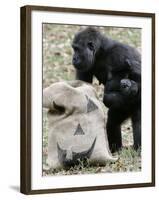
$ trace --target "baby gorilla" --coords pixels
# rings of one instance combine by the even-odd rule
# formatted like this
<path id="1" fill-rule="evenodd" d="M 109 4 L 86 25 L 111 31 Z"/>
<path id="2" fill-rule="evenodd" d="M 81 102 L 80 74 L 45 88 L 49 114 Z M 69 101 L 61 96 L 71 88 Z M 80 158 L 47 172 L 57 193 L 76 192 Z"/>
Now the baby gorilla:
<path id="1" fill-rule="evenodd" d="M 119 80 L 113 79 L 109 81 L 108 81 L 106 86 L 105 89 L 104 94 L 104 98 L 103 100 L 106 106 L 110 108 L 111 107 L 115 108 L 119 108 L 121 109 L 123 105 L 123 109 L 125 109 L 125 105 L 126 105 L 128 101 L 130 106 L 134 100 L 134 98 L 137 98 L 137 94 L 139 90 L 138 85 L 135 81 L 128 79 L 123 79 Z"/>
<path id="2" fill-rule="evenodd" d="M 131 115 L 131 114 L 136 113 L 136 107 L 138 111 L 137 114 L 132 117 L 132 122 L 138 120 L 138 123 L 133 123 L 133 127 L 134 133 L 133 131 L 134 143 L 134 148 L 138 148 L 140 143 L 137 142 L 141 141 L 141 135 L 139 134 L 134 134 L 135 133 L 140 133 L 139 130 L 141 130 L 141 120 L 140 122 L 141 116 L 140 117 L 141 111 L 139 110 L 140 106 L 141 97 L 140 93 L 141 93 L 139 85 L 134 81 L 129 79 L 112 79 L 108 81 L 105 87 L 104 96 L 103 100 L 106 106 L 109 108 L 108 113 L 107 127 L 108 135 L 108 140 L 111 145 L 110 146 L 110 147 L 113 153 L 114 151 L 122 146 L 122 144 L 120 125 L 123 121 Z M 112 133 L 116 136 L 115 137 L 111 137 L 113 136 L 108 133 Z"/>

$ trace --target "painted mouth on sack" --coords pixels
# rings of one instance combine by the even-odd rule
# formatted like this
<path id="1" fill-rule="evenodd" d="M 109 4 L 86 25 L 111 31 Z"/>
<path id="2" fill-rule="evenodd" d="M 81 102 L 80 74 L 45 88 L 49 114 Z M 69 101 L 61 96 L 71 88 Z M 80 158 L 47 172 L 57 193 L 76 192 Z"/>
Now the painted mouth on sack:
<path id="1" fill-rule="evenodd" d="M 94 149 L 95 144 L 96 142 L 96 138 L 95 138 L 91 146 L 87 150 L 79 152 L 75 152 L 70 150 L 62 149 L 57 141 L 57 145 L 58 157 L 60 163 L 66 168 L 69 167 L 76 165 L 78 165 L 80 161 L 85 161 L 90 158 Z"/>

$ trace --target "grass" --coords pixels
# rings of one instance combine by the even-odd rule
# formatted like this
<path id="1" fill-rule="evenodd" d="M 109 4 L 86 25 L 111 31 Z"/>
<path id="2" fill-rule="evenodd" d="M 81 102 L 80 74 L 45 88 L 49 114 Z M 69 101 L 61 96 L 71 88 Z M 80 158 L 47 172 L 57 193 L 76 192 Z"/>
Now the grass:
<path id="1" fill-rule="evenodd" d="M 81 28 L 80 26 L 66 25 L 43 24 L 43 88 L 44 88 L 55 82 L 66 80 L 75 80 L 75 71 L 71 63 L 72 59 L 72 53 L 71 44 L 74 34 Z M 125 121 L 122 126 L 122 132 L 123 144 L 124 148 L 122 148 L 119 152 L 114 155 L 119 155 L 119 159 L 115 163 L 107 162 L 106 166 L 102 167 L 97 166 L 95 167 L 91 166 L 88 160 L 88 163 L 84 164 L 81 161 L 80 165 L 73 167 L 68 170 L 62 169 L 58 170 L 54 170 L 49 167 L 46 162 L 48 150 L 48 123 L 47 119 L 46 110 L 43 110 L 43 176 L 54 175 L 80 174 L 103 173 L 122 172 L 141 171 L 141 150 L 136 151 L 131 147 L 133 143 L 132 132 L 132 126 L 130 120 Z M 126 44 L 128 44 L 136 48 L 141 52 L 141 30 L 139 29 L 124 28 L 106 27 L 98 27 L 102 33 L 110 37 Z M 103 91 L 103 86 L 99 86 L 97 79 L 94 78 L 93 84 L 96 89 L 100 99 L 102 99 Z"/>

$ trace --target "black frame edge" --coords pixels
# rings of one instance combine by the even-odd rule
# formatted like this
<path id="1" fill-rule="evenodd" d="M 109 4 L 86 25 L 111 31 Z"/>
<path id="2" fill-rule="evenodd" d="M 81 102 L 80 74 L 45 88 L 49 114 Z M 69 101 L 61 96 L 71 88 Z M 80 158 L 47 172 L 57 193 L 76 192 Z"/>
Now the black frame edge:
<path id="1" fill-rule="evenodd" d="M 20 192 L 25 194 L 29 194 L 31 190 L 31 86 L 31 70 L 30 66 L 31 62 L 31 38 L 30 15 L 30 9 L 27 8 L 29 7 L 22 7 L 20 11 L 20 47 L 21 52 L 20 59 L 20 66 L 21 64 L 20 71 L 20 85 L 21 83 L 20 92 L 20 100 L 21 98 L 20 113 L 21 117 L 20 118 L 20 128 L 21 132 L 20 139 L 21 144 L 20 145 Z"/>
<path id="2" fill-rule="evenodd" d="M 155 139 L 155 122 L 156 124 L 155 119 L 155 36 L 156 38 L 155 30 L 156 32 L 155 27 L 156 20 L 155 18 L 155 14 L 153 14 L 152 17 L 152 32 L 151 30 L 152 34 L 152 166 L 151 164 L 152 170 L 152 183 L 154 187 L 155 185 L 155 181 L 156 183 L 155 176 L 156 169 L 155 166 L 155 145 L 156 147 L 155 142 L 156 142 Z"/>
<path id="3" fill-rule="evenodd" d="M 95 9 L 81 8 L 65 7 L 55 7 L 49 6 L 33 5 L 25 5 L 24 7 L 28 8 L 35 11 L 51 11 L 60 12 L 64 12 L 81 13 L 98 14 L 107 14 L 121 16 L 119 15 L 125 16 L 148 17 L 153 17 L 155 13 L 140 12 L 126 11 L 110 10 Z"/>

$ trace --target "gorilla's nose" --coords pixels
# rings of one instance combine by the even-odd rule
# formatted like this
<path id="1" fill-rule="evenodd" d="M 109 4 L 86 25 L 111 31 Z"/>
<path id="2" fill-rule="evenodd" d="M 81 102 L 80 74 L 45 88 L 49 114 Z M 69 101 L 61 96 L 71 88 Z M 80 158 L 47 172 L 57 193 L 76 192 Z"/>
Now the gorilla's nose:
<path id="1" fill-rule="evenodd" d="M 76 57 L 73 57 L 73 58 L 74 63 L 77 59 Z"/>
<path id="2" fill-rule="evenodd" d="M 72 61 L 73 65 L 76 65 L 77 61 L 77 58 L 75 56 Z"/>
<path id="3" fill-rule="evenodd" d="M 80 62 L 78 58 L 77 57 L 73 57 L 72 64 L 77 66 L 78 64 L 79 66 Z"/>

